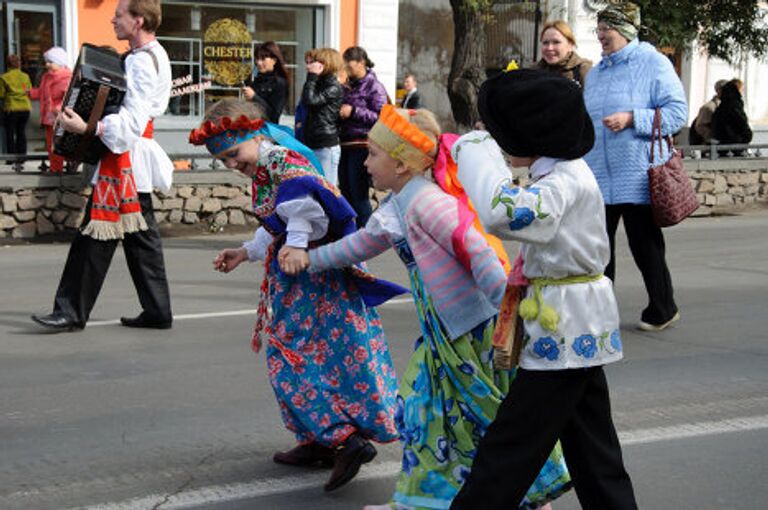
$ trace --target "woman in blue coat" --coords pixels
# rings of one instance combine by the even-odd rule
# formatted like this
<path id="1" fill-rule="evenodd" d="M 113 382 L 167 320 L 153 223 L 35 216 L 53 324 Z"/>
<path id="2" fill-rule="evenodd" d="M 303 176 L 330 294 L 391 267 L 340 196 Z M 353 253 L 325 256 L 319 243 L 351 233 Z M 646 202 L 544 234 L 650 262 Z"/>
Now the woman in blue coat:
<path id="1" fill-rule="evenodd" d="M 637 39 L 640 17 L 639 8 L 633 3 L 613 4 L 598 13 L 597 35 L 603 51 L 601 62 L 587 74 L 585 86 L 585 103 L 595 129 L 595 146 L 584 158 L 594 173 L 606 203 L 606 221 L 611 250 L 611 260 L 604 273 L 613 280 L 615 276 L 615 236 L 619 220 L 623 220 L 631 252 L 644 281 L 650 302 L 642 313 L 638 328 L 647 331 L 661 331 L 680 318 L 674 298 L 671 279 L 665 258 L 665 243 L 661 229 L 655 224 L 651 210 L 648 177 L 649 160 L 653 122 L 656 107 L 661 111 L 661 128 L 664 136 L 677 132 L 687 122 L 687 105 L 682 84 L 669 60 L 651 45 Z M 666 147 L 660 158 L 657 152 L 657 165 L 671 157 Z"/>

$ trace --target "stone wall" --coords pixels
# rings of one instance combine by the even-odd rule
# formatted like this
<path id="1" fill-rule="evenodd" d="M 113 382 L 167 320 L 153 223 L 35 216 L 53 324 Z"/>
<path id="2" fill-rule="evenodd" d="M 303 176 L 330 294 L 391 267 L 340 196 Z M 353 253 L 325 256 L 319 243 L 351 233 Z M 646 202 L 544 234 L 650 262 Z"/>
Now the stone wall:
<path id="1" fill-rule="evenodd" d="M 685 166 L 698 197 L 701 205 L 695 215 L 701 216 L 721 212 L 731 212 L 755 204 L 768 204 L 768 160 L 752 159 L 720 159 L 718 160 L 685 160 Z"/>
<path id="2" fill-rule="evenodd" d="M 0 238 L 18 238 L 27 239 L 76 229 L 80 224 L 90 190 L 80 175 L 59 176 L 24 174 L 2 174 L 0 178 Z M 218 231 L 225 227 L 253 225 L 259 223 L 250 211 L 251 197 L 250 180 L 234 171 L 214 171 L 177 172 L 174 187 L 167 193 L 157 192 L 153 194 L 153 204 L 157 221 L 161 226 L 172 227 L 176 225 L 199 225 L 202 230 Z M 751 205 L 768 203 L 768 160 L 750 159 L 735 160 L 686 160 L 685 165 L 702 205 L 696 214 L 700 216 L 724 212 L 732 212 Z"/>
<path id="3" fill-rule="evenodd" d="M 76 229 L 82 221 L 84 207 L 92 191 L 80 175 L 53 176 L 15 174 L 0 176 L 0 238 L 28 238 Z M 256 225 L 258 222 L 251 212 L 251 188 L 249 179 L 230 171 L 180 172 L 175 175 L 175 185 L 166 193 L 156 191 L 152 197 L 156 220 L 161 226 L 186 225 L 199 225 L 212 231 L 218 231 L 227 226 Z"/>

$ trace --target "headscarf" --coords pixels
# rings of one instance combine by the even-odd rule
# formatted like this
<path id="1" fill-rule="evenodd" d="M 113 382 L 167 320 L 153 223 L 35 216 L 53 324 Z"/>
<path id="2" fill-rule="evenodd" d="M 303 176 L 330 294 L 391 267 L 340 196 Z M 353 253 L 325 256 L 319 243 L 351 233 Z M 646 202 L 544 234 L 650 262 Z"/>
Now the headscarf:
<path id="1" fill-rule="evenodd" d="M 227 150 L 236 145 L 261 135 L 265 136 L 286 149 L 284 168 L 278 164 L 275 168 L 260 168 L 252 175 L 253 187 L 253 209 L 255 214 L 260 217 L 268 216 L 274 210 L 277 187 L 284 178 L 311 174 L 319 177 L 324 176 L 322 168 L 313 151 L 302 144 L 291 135 L 289 128 L 267 122 L 262 119 L 253 120 L 243 115 L 235 120 L 225 116 L 216 125 L 211 121 L 205 121 L 201 126 L 190 133 L 189 142 L 194 145 L 205 145 L 209 152 L 215 155 Z"/>
<path id="2" fill-rule="evenodd" d="M 59 47 L 52 47 L 46 51 L 43 56 L 46 61 L 58 65 L 62 67 L 69 67 L 69 61 L 67 53 L 63 48 Z"/>
<path id="3" fill-rule="evenodd" d="M 465 243 L 466 232 L 472 225 L 485 238 L 496 253 L 506 272 L 510 269 L 509 259 L 500 241 L 484 230 L 470 201 L 457 177 L 457 167 L 450 155 L 450 148 L 459 136 L 451 134 L 443 134 L 438 140 L 436 158 L 429 155 L 435 148 L 435 143 L 413 123 L 399 114 L 394 106 L 386 103 L 381 110 L 379 118 L 369 133 L 368 138 L 377 144 L 393 158 L 402 162 L 407 168 L 423 171 L 432 166 L 435 180 L 444 191 L 457 199 L 458 203 L 459 223 L 451 236 L 452 246 L 458 260 L 468 271 L 472 270 L 469 252 Z M 409 109 L 409 115 L 413 116 L 415 111 Z"/>
<path id="4" fill-rule="evenodd" d="M 621 2 L 623 3 L 613 4 L 598 12 L 597 17 L 598 22 L 602 22 L 614 29 L 626 39 L 630 41 L 637 38 L 639 29 L 641 25 L 641 16 L 640 9 L 636 4 L 629 2 Z"/>

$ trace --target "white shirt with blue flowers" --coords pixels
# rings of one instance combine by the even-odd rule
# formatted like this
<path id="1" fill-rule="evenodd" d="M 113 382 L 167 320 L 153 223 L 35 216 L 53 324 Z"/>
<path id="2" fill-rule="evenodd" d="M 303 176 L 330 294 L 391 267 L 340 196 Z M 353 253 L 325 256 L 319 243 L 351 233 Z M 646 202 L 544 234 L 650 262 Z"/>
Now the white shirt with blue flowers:
<path id="1" fill-rule="evenodd" d="M 604 202 L 595 178 L 586 163 L 581 159 L 567 161 L 540 157 L 530 168 L 532 183 L 526 187 L 515 186 L 501 150 L 489 134 L 483 131 L 473 131 L 461 137 L 451 150 L 458 165 L 458 176 L 487 231 L 501 238 L 522 241 L 521 252 L 524 260 L 523 273 L 529 279 L 539 278 L 560 279 L 573 276 L 600 275 L 609 261 L 610 251 L 606 232 Z M 593 282 L 562 285 L 547 285 L 542 287 L 542 301 L 557 311 L 560 318 L 555 331 L 546 330 L 537 320 L 525 320 L 526 343 L 521 354 L 520 367 L 531 370 L 556 370 L 602 365 L 622 359 L 622 345 L 619 330 L 619 316 L 612 283 L 607 277 L 603 276 Z M 527 297 L 533 297 L 533 287 L 529 285 Z"/>

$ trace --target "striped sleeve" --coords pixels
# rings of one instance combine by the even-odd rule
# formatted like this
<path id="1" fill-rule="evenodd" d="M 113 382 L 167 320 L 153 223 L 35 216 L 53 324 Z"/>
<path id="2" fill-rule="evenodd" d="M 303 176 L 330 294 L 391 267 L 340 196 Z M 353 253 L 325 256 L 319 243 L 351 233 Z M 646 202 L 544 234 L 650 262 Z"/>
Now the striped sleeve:
<path id="1" fill-rule="evenodd" d="M 328 269 L 345 267 L 368 260 L 386 251 L 391 245 L 385 234 L 375 235 L 363 228 L 336 241 L 309 251 L 310 263 L 309 271 L 319 271 Z"/>
<path id="2" fill-rule="evenodd" d="M 466 281 L 465 268 L 459 263 L 453 250 L 452 235 L 458 224 L 458 206 L 455 198 L 442 193 L 425 193 L 414 201 L 409 220 L 414 252 L 418 253 L 423 263 L 419 265 L 423 277 L 431 282 L 432 297 L 449 305 L 466 298 L 466 294 L 476 291 L 472 288 L 465 288 Z M 473 277 L 478 287 L 494 305 L 500 304 L 505 289 L 506 277 L 504 270 L 494 251 L 474 227 L 469 227 L 465 237 L 465 245 L 469 254 Z"/>

